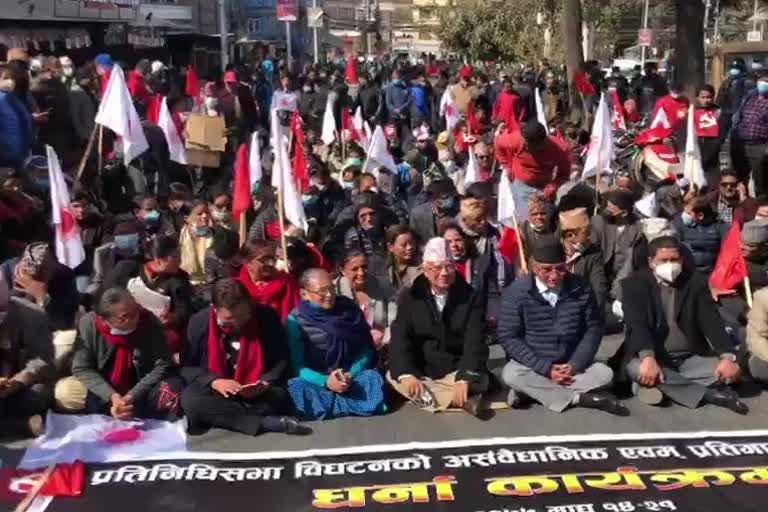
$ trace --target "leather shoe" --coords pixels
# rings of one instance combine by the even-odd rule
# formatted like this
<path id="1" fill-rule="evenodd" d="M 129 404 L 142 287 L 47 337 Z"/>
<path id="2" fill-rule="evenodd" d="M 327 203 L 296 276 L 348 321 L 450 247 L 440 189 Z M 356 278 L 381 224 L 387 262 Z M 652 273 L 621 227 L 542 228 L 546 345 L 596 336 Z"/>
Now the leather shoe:
<path id="1" fill-rule="evenodd" d="M 740 400 L 736 394 L 729 389 L 720 389 L 712 388 L 707 390 L 703 398 L 704 403 L 710 404 L 728 409 L 738 414 L 743 415 L 748 414 L 749 410 L 748 406 Z"/>
<path id="2" fill-rule="evenodd" d="M 485 420 L 489 419 L 489 408 L 487 403 L 484 399 L 482 395 L 475 395 L 468 398 L 463 408 L 464 411 L 478 419 Z"/>
<path id="3" fill-rule="evenodd" d="M 295 417 L 285 416 L 280 419 L 280 424 L 284 433 L 288 435 L 303 436 L 311 435 L 313 432 L 312 428 L 302 424 Z"/>
<path id="4" fill-rule="evenodd" d="M 576 406 L 600 410 L 619 416 L 625 417 L 630 415 L 630 411 L 619 401 L 609 397 L 590 393 L 581 393 Z"/>

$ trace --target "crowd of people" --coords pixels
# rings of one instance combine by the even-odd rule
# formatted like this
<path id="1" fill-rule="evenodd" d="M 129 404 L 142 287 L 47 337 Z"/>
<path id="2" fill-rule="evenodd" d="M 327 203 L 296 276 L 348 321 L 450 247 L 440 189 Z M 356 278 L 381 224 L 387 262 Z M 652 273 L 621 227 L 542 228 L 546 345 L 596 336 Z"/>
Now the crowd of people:
<path id="1" fill-rule="evenodd" d="M 69 57 L 31 56 L 13 48 L 0 68 L 0 404 L 2 433 L 41 434 L 46 412 L 104 414 L 117 418 L 186 419 L 190 435 L 215 427 L 253 435 L 268 431 L 305 436 L 313 431 L 303 421 L 387 414 L 401 397 L 432 413 L 459 408 L 480 419 L 490 419 L 489 396 L 500 393 L 512 409 L 537 403 L 557 413 L 579 406 L 626 417 L 630 412 L 620 399 L 633 395 L 653 406 L 668 400 L 690 409 L 709 404 L 748 414 L 736 388 L 745 379 L 768 381 L 768 73 L 748 71 L 743 61 L 735 61 L 719 92 L 704 84 L 688 99 L 683 88 L 667 82 L 651 63 L 628 78 L 615 69 L 605 77 L 593 61 L 570 83 L 549 63 L 505 69 L 449 61 L 354 57 L 300 70 L 274 58 L 234 65 L 190 93 L 192 70 L 142 60 L 124 73 L 150 149 L 124 165 L 120 138 L 106 131 L 93 151 L 94 118 L 117 62 L 103 53 L 90 62 L 74 63 Z M 647 184 L 617 165 L 603 180 L 582 179 L 591 121 L 603 91 L 629 126 L 666 118 L 664 144 L 680 153 L 684 146 L 672 132 L 684 126 L 691 101 L 708 186 L 700 187 L 674 174 Z M 223 117 L 228 145 L 216 167 L 185 166 L 169 158 L 169 143 L 157 126 L 158 102 L 164 102 L 181 134 L 190 112 Z M 307 227 L 290 225 L 269 176 L 274 167 L 270 121 L 275 117 L 285 126 L 301 121 L 300 141 L 291 146 L 292 160 L 301 158 L 308 180 L 299 186 Z M 54 148 L 69 179 L 70 216 L 85 248 L 86 260 L 72 269 L 56 259 L 45 146 Z M 233 216 L 235 153 L 256 134 L 264 177 L 253 185 L 244 219 Z M 715 288 L 708 281 L 735 224 L 751 287 Z M 382 128 L 395 168 L 376 161 L 349 120 L 359 114 L 363 125 Z M 606 334 L 623 334 L 623 344 L 608 362 L 595 359 Z M 501 345 L 507 360 L 500 374 L 489 371 L 489 346 Z M 512 222 L 497 213 L 506 186 L 515 203 Z M 166 306 L 148 308 L 147 296 Z M 329 114 L 334 133 L 327 139 Z"/>

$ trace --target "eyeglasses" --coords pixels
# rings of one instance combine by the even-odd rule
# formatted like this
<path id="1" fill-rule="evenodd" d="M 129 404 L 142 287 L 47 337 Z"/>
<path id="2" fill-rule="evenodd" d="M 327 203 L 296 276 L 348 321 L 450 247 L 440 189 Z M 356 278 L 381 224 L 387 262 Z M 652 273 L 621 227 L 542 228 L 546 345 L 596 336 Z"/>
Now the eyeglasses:
<path id="1" fill-rule="evenodd" d="M 323 288 L 317 290 L 305 289 L 308 293 L 312 293 L 321 297 L 332 297 L 337 293 L 333 285 L 330 286 Z"/>
<path id="2" fill-rule="evenodd" d="M 482 160 L 486 160 L 490 158 L 490 156 L 488 155 L 475 155 L 477 159 Z"/>
<path id="3" fill-rule="evenodd" d="M 453 273 L 456 269 L 455 264 L 451 263 L 446 263 L 442 264 L 428 264 L 424 266 L 425 270 L 436 273 L 440 273 L 444 271 L 447 273 Z"/>
<path id="4" fill-rule="evenodd" d="M 541 273 L 546 275 L 553 274 L 562 274 L 567 272 L 565 265 L 559 265 L 555 266 L 548 267 L 538 266 L 537 270 Z"/>

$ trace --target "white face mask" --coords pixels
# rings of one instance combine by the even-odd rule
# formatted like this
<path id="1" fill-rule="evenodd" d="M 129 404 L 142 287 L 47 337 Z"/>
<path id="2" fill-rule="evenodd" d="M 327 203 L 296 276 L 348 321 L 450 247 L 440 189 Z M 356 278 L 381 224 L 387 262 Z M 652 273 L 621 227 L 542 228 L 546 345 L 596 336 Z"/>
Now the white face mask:
<path id="1" fill-rule="evenodd" d="M 74 76 L 75 69 L 72 67 L 67 66 L 62 68 L 63 69 L 63 73 L 65 77 L 70 77 Z"/>
<path id="2" fill-rule="evenodd" d="M 678 262 L 666 262 L 655 266 L 653 270 L 656 276 L 663 281 L 670 284 L 673 283 L 682 272 L 682 265 Z"/>
<path id="3" fill-rule="evenodd" d="M 215 110 L 218 106 L 218 99 L 215 97 L 206 97 L 205 100 L 205 105 L 208 110 Z"/>
<path id="4" fill-rule="evenodd" d="M 124 336 L 132 334 L 135 330 L 135 328 L 130 330 L 120 329 L 110 326 L 110 333 L 113 335 L 120 336 Z"/>

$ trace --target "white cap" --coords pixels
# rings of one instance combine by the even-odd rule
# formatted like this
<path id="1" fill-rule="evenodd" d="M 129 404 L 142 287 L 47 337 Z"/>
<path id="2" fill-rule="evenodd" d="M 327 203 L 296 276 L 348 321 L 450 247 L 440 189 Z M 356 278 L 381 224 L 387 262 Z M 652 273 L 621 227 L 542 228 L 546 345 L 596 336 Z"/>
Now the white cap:
<path id="1" fill-rule="evenodd" d="M 422 261 L 429 263 L 443 263 L 450 260 L 447 243 L 442 237 L 434 237 L 429 240 L 425 246 Z"/>
<path id="2" fill-rule="evenodd" d="M 69 56 L 61 56 L 59 60 L 62 67 L 72 67 L 74 66 L 73 62 Z"/>
<path id="3" fill-rule="evenodd" d="M 158 72 L 164 69 L 166 67 L 165 66 L 162 61 L 156 60 L 151 63 L 151 72 L 154 73 Z"/>
<path id="4" fill-rule="evenodd" d="M 43 63 L 41 58 L 37 57 L 30 59 L 30 69 L 33 71 L 38 71 L 42 70 L 43 66 Z"/>

